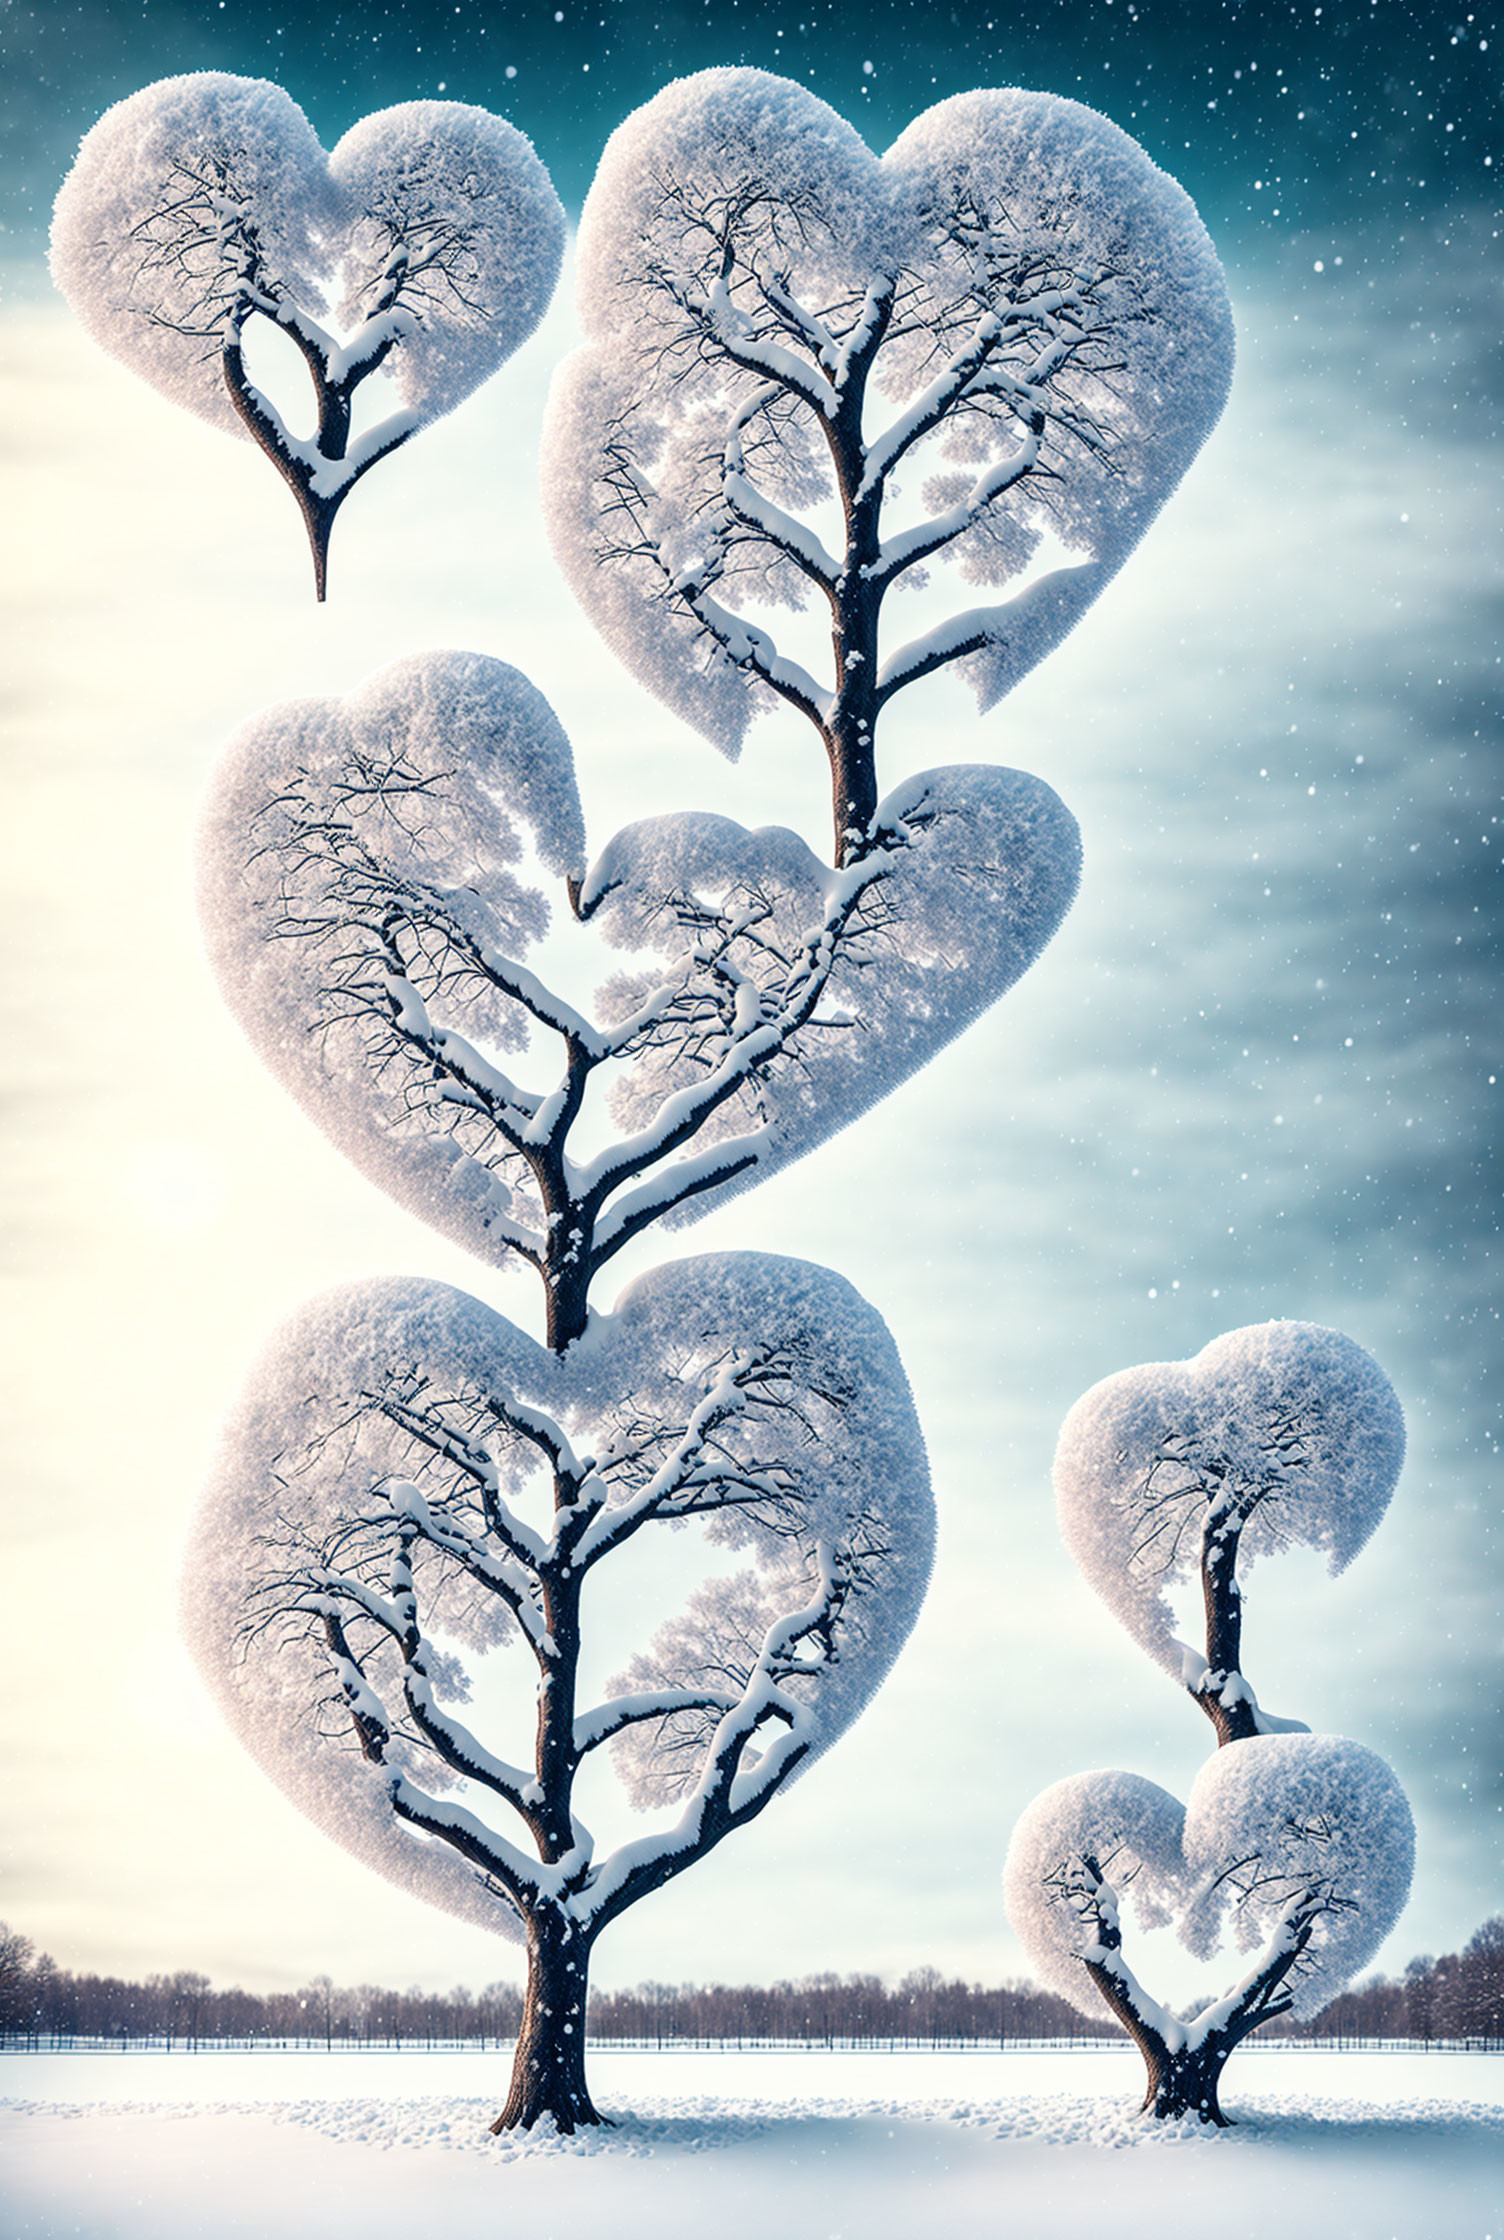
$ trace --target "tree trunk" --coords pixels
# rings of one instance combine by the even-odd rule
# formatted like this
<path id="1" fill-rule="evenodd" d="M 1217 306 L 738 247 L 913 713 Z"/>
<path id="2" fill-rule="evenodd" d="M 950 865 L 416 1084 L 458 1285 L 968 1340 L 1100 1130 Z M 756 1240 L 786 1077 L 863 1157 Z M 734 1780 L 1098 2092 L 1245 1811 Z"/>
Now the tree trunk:
<path id="1" fill-rule="evenodd" d="M 1241 1527 L 1225 1525 L 1202 1543 L 1201 1566 L 1208 1670 L 1192 1694 L 1214 1726 L 1219 1748 L 1257 1736 L 1260 1732 L 1253 1701 L 1245 1689 L 1241 1672 L 1242 1594 L 1235 1574 Z"/>
<path id="2" fill-rule="evenodd" d="M 589 1286 L 592 1273 L 592 1253 L 576 1245 L 566 1256 L 551 1246 L 549 1260 L 545 1270 L 546 1343 L 553 1352 L 562 1353 L 585 1331 L 589 1315 Z"/>
<path id="3" fill-rule="evenodd" d="M 865 847 L 879 801 L 876 773 L 874 743 L 875 718 L 853 713 L 847 702 L 870 706 L 871 694 L 842 694 L 839 718 L 827 728 L 826 741 L 831 770 L 836 865 L 844 866 L 859 858 Z"/>
<path id="4" fill-rule="evenodd" d="M 571 2134 L 580 2126 L 598 2126 L 605 2122 L 590 2099 L 585 2072 L 585 2036 L 590 1944 L 586 1936 L 552 1907 L 541 1907 L 529 1928 L 527 1985 L 508 2100 L 489 2129 L 498 2134 L 514 2128 L 529 2129 L 541 2119 L 551 2119 L 561 2134 Z"/>
<path id="5" fill-rule="evenodd" d="M 1171 2052 L 1161 2044 L 1151 2045 L 1140 2040 L 1147 2072 L 1147 2087 L 1141 2110 L 1159 2119 L 1172 2119 L 1190 2115 L 1221 2128 L 1230 2127 L 1231 2120 L 1221 2111 L 1218 2095 L 1219 2080 L 1236 2043 L 1216 2033 L 1197 2048 Z"/>

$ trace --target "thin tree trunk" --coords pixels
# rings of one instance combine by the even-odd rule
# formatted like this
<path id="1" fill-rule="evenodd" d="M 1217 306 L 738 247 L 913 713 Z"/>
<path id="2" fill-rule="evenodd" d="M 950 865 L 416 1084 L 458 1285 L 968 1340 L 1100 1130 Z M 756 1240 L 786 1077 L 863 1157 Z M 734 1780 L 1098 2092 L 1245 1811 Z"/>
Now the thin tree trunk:
<path id="1" fill-rule="evenodd" d="M 1200 1559 L 1206 1628 L 1208 1670 L 1193 1696 L 1214 1726 L 1219 1748 L 1257 1736 L 1260 1732 L 1253 1702 L 1245 1690 L 1241 1670 L 1242 1595 L 1235 1573 L 1241 1527 L 1224 1527 L 1206 1538 Z M 1224 1701 L 1222 1690 L 1228 1689 L 1230 1700 Z"/>

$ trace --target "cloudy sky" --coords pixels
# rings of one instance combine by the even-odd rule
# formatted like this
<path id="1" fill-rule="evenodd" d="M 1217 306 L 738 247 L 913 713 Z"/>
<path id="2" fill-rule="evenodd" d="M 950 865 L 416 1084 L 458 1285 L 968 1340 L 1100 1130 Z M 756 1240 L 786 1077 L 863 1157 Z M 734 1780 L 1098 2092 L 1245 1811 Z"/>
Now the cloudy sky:
<path id="1" fill-rule="evenodd" d="M 575 332 L 566 285 L 541 332 L 488 388 L 365 482 L 336 529 L 331 604 L 314 608 L 293 507 L 261 458 L 181 414 L 95 350 L 47 286 L 41 244 L 52 193 L 99 109 L 158 75 L 204 66 L 278 77 L 330 144 L 369 106 L 434 93 L 500 108 L 531 134 L 573 208 L 607 130 L 675 73 L 725 60 L 796 73 L 883 146 L 916 106 L 974 84 L 1035 84 L 1103 107 L 1195 193 L 1227 264 L 1241 351 L 1229 412 L 1159 524 L 1077 633 L 989 719 L 943 679 L 898 702 L 884 746 L 886 779 L 945 760 L 1006 760 L 1047 777 L 1084 828 L 1083 896 L 1045 958 L 996 1012 L 856 1128 L 682 1240 L 796 1252 L 841 1269 L 887 1317 L 905 1358 L 933 1457 L 942 1539 L 930 1602 L 883 1695 L 836 1751 L 749 1831 L 614 1928 L 596 1962 L 604 1983 L 935 1966 L 990 1980 L 1020 1969 L 997 1889 L 1010 1824 L 1039 1787 L 1088 1765 L 1125 1765 L 1184 1792 L 1208 1731 L 1075 1576 L 1055 1530 L 1048 1466 L 1061 1417 L 1096 1378 L 1276 1314 L 1336 1324 L 1375 1352 L 1404 1400 L 1411 1454 L 1387 1522 L 1341 1581 L 1293 1555 L 1252 1576 L 1246 1659 L 1269 1705 L 1383 1752 L 1408 1788 L 1421 1834 L 1415 1897 L 1383 1960 L 1454 1948 L 1502 1901 L 1497 1187 L 1499 798 L 1498 231 L 1491 125 L 1504 42 L 1490 14 L 1362 4 L 1227 7 L 1197 33 L 1168 2 L 1058 0 L 1025 25 L 960 9 L 916 46 L 917 12 L 868 0 L 856 39 L 829 6 L 418 8 L 278 13 L 259 1 L 0 9 L 0 13 L 6 59 L 5 602 L 14 625 L 0 829 L 7 1082 L 5 1426 L 10 1688 L 0 1909 L 66 1965 L 128 1973 L 202 1967 L 218 1981 L 485 1981 L 514 1967 L 508 1949 L 386 1887 L 302 1820 L 242 1755 L 202 1693 L 176 1633 L 177 1568 L 216 1429 L 268 1330 L 321 1284 L 396 1270 L 447 1278 L 532 1324 L 529 1291 L 487 1274 L 378 1195 L 303 1120 L 241 1042 L 200 961 L 192 907 L 192 827 L 219 741 L 270 700 L 343 691 L 395 654 L 454 644 L 517 660 L 551 699 L 574 740 L 593 843 L 648 809 L 698 805 L 823 836 L 826 779 L 792 717 L 766 719 L 733 769 L 630 683 L 573 608 L 540 529 L 534 449 L 551 367 Z"/>

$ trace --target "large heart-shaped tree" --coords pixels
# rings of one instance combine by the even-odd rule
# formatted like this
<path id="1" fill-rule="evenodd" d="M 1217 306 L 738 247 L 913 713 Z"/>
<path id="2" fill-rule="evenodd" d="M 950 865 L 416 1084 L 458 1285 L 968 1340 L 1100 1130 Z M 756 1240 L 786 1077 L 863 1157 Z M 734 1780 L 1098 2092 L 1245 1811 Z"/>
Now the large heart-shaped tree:
<path id="1" fill-rule="evenodd" d="M 276 1340 L 225 1434 L 218 1471 L 200 1509 L 187 1578 L 188 1624 L 199 1658 L 248 1748 L 325 1830 L 415 1893 L 530 1946 L 529 2006 L 502 2126 L 547 2113 L 566 2126 L 596 2120 L 583 2069 L 589 1954 L 608 1922 L 758 1816 L 779 1789 L 858 1715 L 913 1626 L 929 1572 L 934 1520 L 922 1439 L 897 1353 L 881 1320 L 839 1276 L 803 1263 L 738 1252 L 658 1267 L 565 1355 L 546 1348 L 472 1298 L 435 1284 L 361 1285 L 312 1303 Z M 579 1700 L 584 1596 L 605 1563 L 664 1527 L 702 1523 L 722 1566 L 677 1610 L 666 1586 L 650 1643 L 598 1704 Z M 667 1823 L 599 1857 L 576 1791 L 608 1743 L 636 1803 L 675 1807 Z M 478 1660 L 509 1646 L 525 1652 L 506 1752 L 479 1738 L 463 1710 Z"/>
<path id="2" fill-rule="evenodd" d="M 226 993 L 271 1068 L 364 1171 L 443 1232 L 492 1263 L 519 1256 L 545 1276 L 551 1342 L 567 1344 L 583 1330 L 590 1276 L 651 1222 L 686 1220 L 821 1143 L 920 1066 L 1015 981 L 1053 935 L 1076 890 L 1079 848 L 1074 820 L 1042 781 L 992 765 L 933 771 L 907 782 L 882 803 L 869 849 L 835 874 L 791 831 L 749 832 L 723 818 L 682 813 L 628 826 L 584 873 L 584 834 L 568 742 L 544 699 L 520 672 L 476 654 L 417 655 L 381 671 L 345 701 L 300 702 L 268 711 L 244 729 L 223 758 L 205 820 L 201 887 L 210 947 Z M 633 960 L 602 989 L 597 1009 L 546 984 L 526 959 L 549 923 L 548 883 Z M 624 1133 L 586 1156 L 570 1139 L 595 1119 L 602 1100 Z"/>
<path id="3" fill-rule="evenodd" d="M 741 68 L 680 80 L 625 122 L 609 142 L 581 221 L 577 292 L 588 341 L 556 378 L 546 443 L 546 492 L 557 553 L 582 604 L 637 676 L 731 755 L 757 708 L 783 700 L 816 726 L 830 763 L 838 861 L 862 850 L 876 809 L 875 731 L 893 695 L 940 668 L 960 663 L 986 710 L 1062 639 L 1120 565 L 1180 478 L 1221 411 L 1232 367 L 1232 326 L 1220 267 L 1190 200 L 1132 140 L 1095 110 L 1048 95 L 1010 90 L 959 95 L 922 114 L 880 161 L 845 120 L 793 81 Z M 905 633 L 886 627 L 889 593 L 920 590 L 936 566 L 994 594 L 983 606 L 947 598 Z M 773 633 L 778 612 L 814 606 L 830 663 L 813 670 Z"/>

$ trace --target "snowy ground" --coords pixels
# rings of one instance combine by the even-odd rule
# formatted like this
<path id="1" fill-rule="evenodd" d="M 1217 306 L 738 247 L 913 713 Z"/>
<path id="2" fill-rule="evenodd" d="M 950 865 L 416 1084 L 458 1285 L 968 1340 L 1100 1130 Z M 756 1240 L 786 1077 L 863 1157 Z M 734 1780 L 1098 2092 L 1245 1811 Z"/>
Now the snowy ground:
<path id="1" fill-rule="evenodd" d="M 1132 2121 L 1136 2061 L 1123 2054 L 595 2054 L 592 2087 L 618 2128 L 577 2140 L 492 2141 L 484 2130 L 504 2080 L 496 2055 L 0 2055 L 0 2240 L 308 2240 L 357 2231 L 364 2240 L 443 2234 L 443 2240 L 647 2240 L 758 2240 L 788 2230 L 807 2240 L 971 2240 L 1137 2240 L 1211 2229 L 1227 2240 L 1504 2240 L 1504 2056 L 1331 2055 L 1272 2051 L 1240 2055 L 1223 2096 L 1239 2127 L 1220 2136 L 1170 2136 Z"/>

